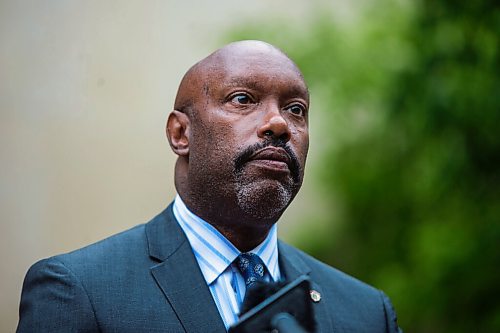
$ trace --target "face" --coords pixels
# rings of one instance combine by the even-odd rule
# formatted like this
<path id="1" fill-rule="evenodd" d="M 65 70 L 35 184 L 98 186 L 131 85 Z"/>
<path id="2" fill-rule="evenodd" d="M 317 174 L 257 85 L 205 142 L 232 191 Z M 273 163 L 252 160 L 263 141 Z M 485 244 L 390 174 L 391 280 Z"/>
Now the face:
<path id="1" fill-rule="evenodd" d="M 188 179 L 191 187 L 204 192 L 212 197 L 214 203 L 229 210 L 239 210 L 249 218 L 258 219 L 277 219 L 298 192 L 302 183 L 309 141 L 308 134 L 308 121 L 309 95 L 304 80 L 295 66 L 287 57 L 275 50 L 264 49 L 240 52 L 235 54 L 221 55 L 216 64 L 204 72 L 202 95 L 194 101 L 191 119 L 191 135 L 189 145 L 189 160 Z"/>

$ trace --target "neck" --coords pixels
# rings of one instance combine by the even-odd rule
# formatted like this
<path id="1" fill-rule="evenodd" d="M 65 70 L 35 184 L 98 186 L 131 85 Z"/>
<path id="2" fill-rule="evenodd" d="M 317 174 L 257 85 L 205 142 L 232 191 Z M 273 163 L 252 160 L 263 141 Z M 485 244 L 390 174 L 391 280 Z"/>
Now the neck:
<path id="1" fill-rule="evenodd" d="M 245 227 L 245 226 L 236 228 L 233 226 L 225 227 L 227 226 L 220 226 L 214 225 L 215 228 L 239 250 L 242 252 L 248 252 L 254 249 L 264 241 L 268 235 L 272 225 L 267 228 L 262 228 L 258 229 Z"/>
<path id="2" fill-rule="evenodd" d="M 264 241 L 273 225 L 276 223 L 277 219 L 258 219 L 247 216 L 240 210 L 227 208 L 227 203 L 218 205 L 215 199 L 209 200 L 208 204 L 203 204 L 198 201 L 194 201 L 180 193 L 179 193 L 186 207 L 194 214 L 213 226 L 239 250 L 243 252 L 248 252 L 256 247 Z"/>

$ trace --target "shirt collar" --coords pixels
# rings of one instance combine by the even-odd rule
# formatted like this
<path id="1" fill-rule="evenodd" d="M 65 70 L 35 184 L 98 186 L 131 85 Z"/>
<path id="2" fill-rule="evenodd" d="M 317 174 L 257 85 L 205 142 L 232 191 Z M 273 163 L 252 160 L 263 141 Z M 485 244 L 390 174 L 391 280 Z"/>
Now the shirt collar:
<path id="1" fill-rule="evenodd" d="M 188 209 L 178 194 L 174 201 L 173 208 L 173 212 L 176 218 L 187 237 L 190 243 L 203 275 L 208 285 L 212 284 L 231 264 L 241 252 L 215 228 L 207 222 L 194 214 Z M 270 230 L 265 240 L 250 252 L 257 254 L 261 258 L 274 281 L 279 279 L 277 236 L 277 226 L 275 223 Z"/>

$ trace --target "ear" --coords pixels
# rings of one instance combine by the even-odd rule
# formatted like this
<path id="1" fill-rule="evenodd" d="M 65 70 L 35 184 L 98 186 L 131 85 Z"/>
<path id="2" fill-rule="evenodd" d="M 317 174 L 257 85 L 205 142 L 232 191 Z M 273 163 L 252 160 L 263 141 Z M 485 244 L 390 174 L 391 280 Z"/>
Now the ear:
<path id="1" fill-rule="evenodd" d="M 174 153 L 180 156 L 189 156 L 189 146 L 190 126 L 190 122 L 188 117 L 185 113 L 175 110 L 169 114 L 166 126 L 166 132 L 167 138 L 172 149 Z"/>

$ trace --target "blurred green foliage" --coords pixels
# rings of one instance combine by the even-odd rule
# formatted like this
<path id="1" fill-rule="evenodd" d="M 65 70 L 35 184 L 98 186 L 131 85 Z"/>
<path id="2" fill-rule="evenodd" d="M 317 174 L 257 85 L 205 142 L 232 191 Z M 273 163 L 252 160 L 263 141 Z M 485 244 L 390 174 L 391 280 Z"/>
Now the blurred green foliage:
<path id="1" fill-rule="evenodd" d="M 326 214 L 315 214 L 294 242 L 309 253 L 385 291 L 392 299 L 398 313 L 401 326 L 411 332 L 500 332 L 500 133 L 500 104 L 499 55 L 500 11 L 495 1 L 438 1 L 424 0 L 413 2 L 383 0 L 360 3 L 349 19 L 342 19 L 329 9 L 319 8 L 311 18 L 310 29 L 300 30 L 284 18 L 246 25 L 231 34 L 230 39 L 263 39 L 282 48 L 297 62 L 310 86 L 312 94 L 311 118 L 320 118 L 315 143 L 321 145 L 321 158 L 307 170 L 314 175 L 318 191 L 331 210 Z"/>

